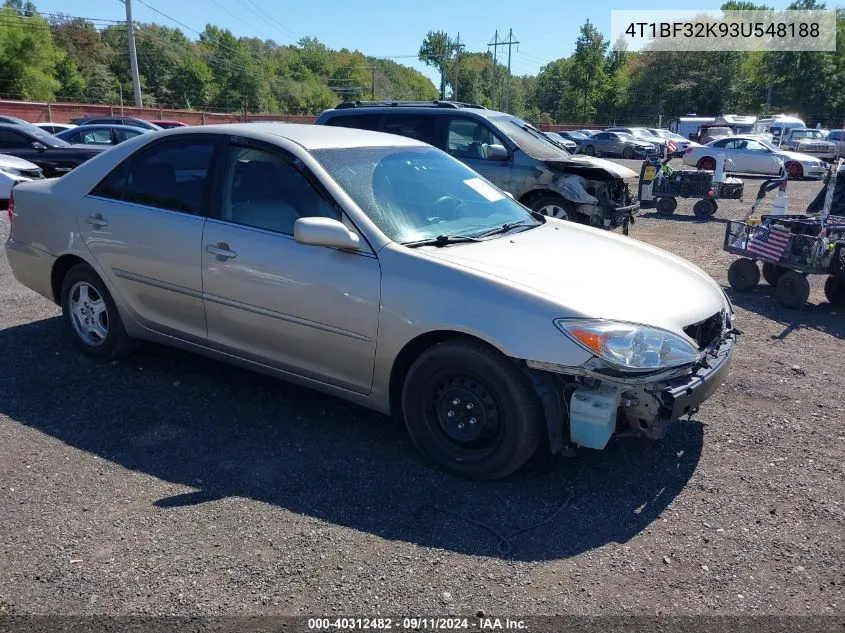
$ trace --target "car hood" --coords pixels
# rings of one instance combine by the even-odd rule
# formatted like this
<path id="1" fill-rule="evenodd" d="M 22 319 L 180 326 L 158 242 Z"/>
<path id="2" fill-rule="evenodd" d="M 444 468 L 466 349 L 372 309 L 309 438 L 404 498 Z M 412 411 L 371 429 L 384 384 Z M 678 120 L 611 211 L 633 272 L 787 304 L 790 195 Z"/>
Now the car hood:
<path id="1" fill-rule="evenodd" d="M 544 161 L 553 164 L 559 164 L 563 166 L 576 166 L 588 168 L 600 168 L 618 178 L 627 179 L 637 177 L 637 174 L 633 170 L 608 160 L 578 155 L 572 155 L 565 159 Z"/>
<path id="2" fill-rule="evenodd" d="M 819 158 L 798 152 L 782 150 L 778 150 L 776 155 L 785 159 L 797 161 L 802 162 L 811 162 L 813 163 L 818 162 Z"/>
<path id="3" fill-rule="evenodd" d="M 721 287 L 697 266 L 681 258 L 641 242 L 596 229 L 550 219 L 543 226 L 515 234 L 509 234 L 478 243 L 459 244 L 447 247 L 424 247 L 421 251 L 432 258 L 470 269 L 506 284 L 538 293 L 560 303 L 560 317 L 575 316 L 616 320 L 655 326 L 683 335 L 683 328 L 703 320 L 724 309 L 730 309 Z"/>
<path id="4" fill-rule="evenodd" d="M 33 169 L 38 169 L 38 166 L 24 159 L 9 155 L 4 154 L 0 154 L 0 167 L 7 167 L 15 169 L 24 169 L 28 170 Z"/>

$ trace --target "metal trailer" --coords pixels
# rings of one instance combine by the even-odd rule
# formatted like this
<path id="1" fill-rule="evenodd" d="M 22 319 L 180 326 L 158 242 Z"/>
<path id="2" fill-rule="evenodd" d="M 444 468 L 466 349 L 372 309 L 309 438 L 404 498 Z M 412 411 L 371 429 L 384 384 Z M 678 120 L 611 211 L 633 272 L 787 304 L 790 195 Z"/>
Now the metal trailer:
<path id="1" fill-rule="evenodd" d="M 759 222 L 749 222 L 749 217 L 766 192 L 775 188 L 778 180 L 764 182 L 750 213 L 742 220 L 729 221 L 726 226 L 723 250 L 741 256 L 728 268 L 728 282 L 738 292 L 748 292 L 759 284 L 761 276 L 758 260 L 762 263 L 762 278 L 776 289 L 776 297 L 784 307 L 798 308 L 807 302 L 811 290 L 806 276 L 812 274 L 828 275 L 824 287 L 825 296 L 833 306 L 845 307 L 845 217 L 830 215 L 831 201 L 840 164 L 831 167 L 824 207 L 820 213 L 809 215 L 762 215 Z"/>
<path id="2" fill-rule="evenodd" d="M 661 159 L 654 157 L 647 157 L 641 169 L 639 198 L 642 204 L 652 203 L 658 215 L 667 216 L 673 214 L 677 207 L 677 198 L 698 199 L 692 209 L 697 218 L 708 219 L 717 212 L 719 199 L 742 199 L 744 187 L 742 179 L 726 178 L 720 182 L 715 180 L 715 172 L 707 170 L 678 170 L 666 176 L 663 171 L 669 159 Z"/>

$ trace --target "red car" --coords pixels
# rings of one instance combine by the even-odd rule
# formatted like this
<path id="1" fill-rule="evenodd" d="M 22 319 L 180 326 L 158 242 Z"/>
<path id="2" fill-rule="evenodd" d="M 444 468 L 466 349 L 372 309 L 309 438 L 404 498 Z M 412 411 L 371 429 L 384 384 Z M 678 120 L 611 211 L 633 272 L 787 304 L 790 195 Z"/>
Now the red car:
<path id="1" fill-rule="evenodd" d="M 187 124 L 179 121 L 173 120 L 152 120 L 151 123 L 153 123 L 164 129 L 169 129 L 186 126 Z"/>

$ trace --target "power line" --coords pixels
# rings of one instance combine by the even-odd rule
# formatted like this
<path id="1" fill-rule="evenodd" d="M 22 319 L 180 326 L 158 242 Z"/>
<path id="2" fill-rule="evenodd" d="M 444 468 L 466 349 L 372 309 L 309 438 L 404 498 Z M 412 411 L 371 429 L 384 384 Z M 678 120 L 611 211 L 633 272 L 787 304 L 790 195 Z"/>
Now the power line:
<path id="1" fill-rule="evenodd" d="M 275 23 L 283 31 L 290 35 L 285 35 L 286 38 L 291 39 L 295 42 L 299 39 L 297 35 L 287 27 L 276 19 L 275 17 L 261 7 L 252 0 L 248 0 L 246 1 L 256 9 L 252 9 L 244 4 L 249 9 L 261 19 L 268 19 Z"/>

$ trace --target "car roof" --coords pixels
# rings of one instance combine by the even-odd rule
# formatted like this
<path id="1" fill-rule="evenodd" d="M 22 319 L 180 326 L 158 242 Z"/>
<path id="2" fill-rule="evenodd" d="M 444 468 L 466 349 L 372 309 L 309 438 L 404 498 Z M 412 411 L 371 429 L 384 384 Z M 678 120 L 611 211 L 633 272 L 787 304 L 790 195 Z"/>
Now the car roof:
<path id="1" fill-rule="evenodd" d="M 306 124 L 296 124 L 273 122 L 254 122 L 246 123 L 180 127 L 163 132 L 169 136 L 209 133 L 222 133 L 260 139 L 267 136 L 273 136 L 289 140 L 309 150 L 340 148 L 387 147 L 426 147 L 425 143 L 408 137 L 352 128 Z"/>
<path id="2" fill-rule="evenodd" d="M 440 107 L 427 102 L 416 105 L 399 103 L 395 106 L 388 103 L 381 105 L 361 105 L 338 107 L 327 110 L 323 113 L 361 114 L 381 114 L 391 112 L 406 114 L 407 113 L 424 113 L 445 115 L 459 113 L 464 115 L 473 114 L 485 118 L 516 116 L 505 112 L 487 109 L 481 106 L 467 105 L 448 102 L 442 102 Z M 443 107 L 448 103 L 450 107 Z"/>
<path id="3" fill-rule="evenodd" d="M 105 123 L 103 124 L 97 124 L 82 126 L 75 126 L 66 131 L 72 130 L 78 132 L 84 132 L 97 129 L 105 129 L 128 130 L 146 133 L 152 131 L 147 128 L 143 128 L 138 126 L 134 126 L 118 124 Z"/>

